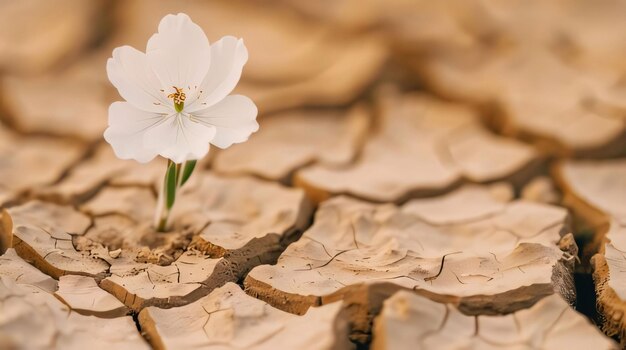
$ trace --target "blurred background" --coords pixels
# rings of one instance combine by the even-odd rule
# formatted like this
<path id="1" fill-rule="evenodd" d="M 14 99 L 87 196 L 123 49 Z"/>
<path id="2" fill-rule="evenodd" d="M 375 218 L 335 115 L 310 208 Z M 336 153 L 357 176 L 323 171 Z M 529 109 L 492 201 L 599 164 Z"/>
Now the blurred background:
<path id="1" fill-rule="evenodd" d="M 213 43 L 226 34 L 243 38 L 251 54 L 236 92 L 250 96 L 258 104 L 262 130 L 248 142 L 221 153 L 214 147 L 210 157 L 216 171 L 224 173 L 248 173 L 286 183 L 297 182 L 319 201 L 335 193 L 348 193 L 371 200 L 400 202 L 414 196 L 441 193 L 458 181 L 487 182 L 508 179 L 519 189 L 535 175 L 545 173 L 545 160 L 554 157 L 615 157 L 626 153 L 625 120 L 626 2 L 614 0 L 497 1 L 465 0 L 426 1 L 416 0 L 267 1 L 263 3 L 239 1 L 165 1 L 9 0 L 0 2 L 0 145 L 0 205 L 30 195 L 82 199 L 94 193 L 93 186 L 108 181 L 111 170 L 136 166 L 131 162 L 117 162 L 102 140 L 109 103 L 121 99 L 106 77 L 105 64 L 114 47 L 128 44 L 142 51 L 164 14 L 186 12 L 199 24 Z M 469 111 L 472 121 L 447 121 L 434 111 L 435 121 L 408 121 L 396 116 L 434 109 L 445 102 Z M 98 179 L 60 192 L 58 186 L 85 159 L 101 165 L 99 171 L 83 170 Z M 359 185 L 352 178 L 381 171 L 385 174 Z M 392 140 L 402 138 L 414 140 L 403 146 Z M 397 173 L 410 162 L 413 168 Z M 298 172 L 309 165 L 315 169 Z M 418 180 L 401 177 L 422 176 Z M 461 130 L 451 138 L 445 135 Z"/>
<path id="2" fill-rule="evenodd" d="M 249 95 L 258 103 L 261 117 L 290 109 L 317 107 L 343 108 L 360 101 L 368 101 L 381 86 L 392 86 L 399 90 L 422 90 L 442 98 L 496 108 L 490 126 L 507 135 L 551 142 L 554 149 L 606 155 L 618 151 L 604 148 L 621 134 L 623 125 L 620 112 L 625 103 L 621 98 L 626 51 L 626 3 L 617 0 L 491 1 L 471 0 L 422 1 L 416 0 L 267 1 L 263 3 L 238 1 L 141 1 L 27 0 L 0 2 L 0 69 L 2 73 L 3 123 L 19 133 L 62 136 L 88 142 L 98 141 L 106 124 L 106 106 L 119 98 L 106 78 L 105 63 L 115 46 L 129 45 L 143 51 L 148 38 L 155 32 L 160 19 L 167 13 L 186 12 L 205 30 L 210 40 L 215 41 L 227 34 L 243 37 L 251 55 L 238 91 Z"/>
<path id="3" fill-rule="evenodd" d="M 505 180 L 514 185 L 516 195 L 556 204 L 561 200 L 548 175 L 551 161 L 558 158 L 612 158 L 626 155 L 626 1 L 608 0 L 495 1 L 479 0 L 356 0 L 188 1 L 0 0 L 0 204 L 14 204 L 35 197 L 76 204 L 91 198 L 104 185 L 151 184 L 162 175 L 162 164 L 141 165 L 116 159 L 102 138 L 110 102 L 121 99 L 106 77 L 105 64 L 115 46 L 130 45 L 142 51 L 164 14 L 185 12 L 204 29 L 211 43 L 228 34 L 244 38 L 250 57 L 236 92 L 250 96 L 259 106 L 260 131 L 248 142 L 223 151 L 213 148 L 206 166 L 223 175 L 247 174 L 304 188 L 316 202 L 342 192 L 377 202 L 403 202 L 410 198 L 437 195 L 466 182 L 489 183 Z M 589 314 L 593 314 L 593 289 L 589 274 L 583 292 Z M 588 227 L 577 228 L 584 252 Z M 586 250 L 588 256 L 596 251 L 596 245 Z"/>

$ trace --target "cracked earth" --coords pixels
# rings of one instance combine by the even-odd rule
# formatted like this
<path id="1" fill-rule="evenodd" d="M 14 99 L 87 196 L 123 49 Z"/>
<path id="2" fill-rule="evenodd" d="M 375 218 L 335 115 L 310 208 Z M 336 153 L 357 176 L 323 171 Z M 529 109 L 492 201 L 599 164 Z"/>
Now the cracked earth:
<path id="1" fill-rule="evenodd" d="M 613 349 L 626 347 L 626 27 L 624 3 L 613 0 L 527 3 L 523 1 L 336 1 L 274 0 L 263 4 L 235 1 L 28 1 L 0 3 L 0 335 L 1 349 L 194 349 L 537 349 Z M 249 141 L 221 151 L 213 147 L 179 195 L 169 232 L 156 233 L 150 223 L 165 165 L 162 159 L 145 165 L 117 159 L 102 138 L 109 104 L 120 99 L 106 77 L 105 62 L 114 47 L 127 44 L 141 49 L 164 14 L 188 12 L 213 41 L 227 34 L 243 37 L 251 54 L 237 92 L 250 96 L 258 104 L 260 129 Z"/>

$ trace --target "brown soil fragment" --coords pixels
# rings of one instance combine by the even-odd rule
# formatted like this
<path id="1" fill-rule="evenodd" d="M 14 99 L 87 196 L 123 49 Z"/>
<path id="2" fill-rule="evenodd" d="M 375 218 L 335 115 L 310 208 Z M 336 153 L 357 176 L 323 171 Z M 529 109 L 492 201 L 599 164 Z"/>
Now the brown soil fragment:
<path id="1" fill-rule="evenodd" d="M 52 2 L 43 0 L 14 1 L 4 2 L 0 5 L 0 70 L 15 73 L 38 73 L 45 70 L 71 56 L 75 55 L 94 39 L 97 33 L 93 24 L 102 8 L 102 1 L 61 0 Z"/>
<path id="2" fill-rule="evenodd" d="M 66 170 L 79 160 L 80 156 L 84 153 L 79 144 L 65 140 L 54 140 L 42 137 L 21 137 L 7 130 L 0 125 L 0 164 L 0 205 L 4 204 L 19 197 L 34 191 L 38 188 L 49 185 L 60 179 Z"/>
<path id="3" fill-rule="evenodd" d="M 579 226 L 594 233 L 592 244 L 587 249 L 593 252 L 602 250 L 602 246 L 606 243 L 607 233 L 611 231 L 620 229 L 621 222 L 626 222 L 626 205 L 624 201 L 624 195 L 626 191 L 626 184 L 623 177 L 626 172 L 626 162 L 622 160 L 581 160 L 577 161 L 562 161 L 555 166 L 553 171 L 556 182 L 564 193 L 563 204 L 573 210 L 580 222 Z"/>
<path id="4" fill-rule="evenodd" d="M 626 276 L 626 258 L 623 253 L 626 249 L 626 173 L 626 160 L 606 160 L 604 161 L 568 161 L 560 164 L 555 168 L 555 173 L 561 187 L 565 194 L 564 201 L 583 221 L 582 225 L 594 231 L 594 237 L 590 250 L 600 252 L 592 257 L 593 276 L 596 288 L 598 310 L 601 316 L 602 328 L 609 336 L 618 335 L 622 340 L 622 346 L 626 338 L 626 290 L 625 286 Z"/>
<path id="5" fill-rule="evenodd" d="M 403 201 L 411 197 L 442 193 L 457 185 L 464 179 L 474 182 L 489 182 L 501 179 L 511 179 L 521 183 L 526 179 L 539 160 L 538 154 L 530 147 L 521 143 L 492 135 L 481 126 L 476 112 L 466 106 L 442 101 L 435 98 L 413 93 L 399 96 L 394 94 L 381 98 L 381 117 L 379 130 L 368 138 L 361 153 L 354 163 L 343 167 L 330 167 L 323 164 L 314 165 L 296 172 L 295 183 L 306 189 L 311 197 L 320 200 L 336 194 L 348 194 L 376 202 Z"/>
<path id="6" fill-rule="evenodd" d="M 55 293 L 55 296 L 70 307 L 73 311 L 88 316 L 96 316 L 100 318 L 113 318 L 127 315 L 130 311 L 121 302 L 112 295 L 101 289 L 93 278 L 84 276 L 74 275 L 68 275 L 59 277 L 58 289 Z"/>
<path id="7" fill-rule="evenodd" d="M 501 111 L 493 123 L 497 128 L 507 135 L 531 140 L 547 151 L 563 154 L 594 155 L 608 155 L 621 154 L 623 149 L 625 128 L 623 119 L 619 113 L 624 110 L 623 97 L 626 93 L 619 83 L 618 76 L 609 77 L 565 64 L 558 58 L 548 54 L 532 54 L 512 52 L 504 54 L 492 61 L 482 62 L 472 69 L 443 67 L 444 62 L 433 62 L 433 67 L 429 68 L 440 90 L 448 90 L 447 95 L 482 103 L 495 103 Z M 480 82 L 480 87 L 475 89 L 471 84 L 457 85 L 458 81 L 469 82 Z M 463 96 L 473 93 L 477 96 Z M 456 89 L 462 91 L 450 91 Z"/>
<path id="8" fill-rule="evenodd" d="M 560 204 L 562 199 L 556 188 L 554 181 L 549 176 L 539 176 L 534 178 L 525 186 L 521 189 L 521 197 L 523 199 L 540 203 L 553 204 Z"/>
<path id="9" fill-rule="evenodd" d="M 84 316 L 72 310 L 52 294 L 57 286 L 57 282 L 20 258 L 13 249 L 9 249 L 4 255 L 0 256 L 0 312 L 0 348 L 7 349 L 19 348 L 32 349 L 57 348 L 68 349 L 84 349 L 85 344 L 94 349 L 148 349 L 148 346 L 137 330 L 135 324 L 130 316 L 105 319 L 92 316 Z"/>
<path id="10" fill-rule="evenodd" d="M 567 212 L 561 208 L 523 201 L 504 202 L 495 198 L 488 188 L 470 186 L 441 197 L 412 201 L 401 207 L 390 205 L 375 205 L 344 197 L 337 197 L 323 203 L 317 212 L 314 224 L 299 240 L 289 246 L 274 265 L 263 265 L 255 268 L 246 276 L 245 285 L 248 293 L 286 311 L 301 314 L 311 307 L 342 299 L 348 303 L 355 338 L 363 340 L 359 334 L 368 332 L 372 315 L 376 314 L 384 299 L 400 289 L 411 289 L 434 300 L 451 303 L 467 314 L 489 314 L 506 313 L 529 307 L 544 296 L 559 292 L 571 303 L 574 299 L 572 271 L 577 248 L 569 233 Z"/>
<path id="11" fill-rule="evenodd" d="M 255 102 L 262 113 L 271 113 L 299 107 L 316 106 L 328 107 L 333 106 L 344 106 L 355 100 L 378 78 L 388 58 L 388 53 L 384 43 L 384 39 L 377 35 L 366 35 L 353 38 L 348 38 L 337 42 L 342 48 L 331 64 L 316 75 L 304 80 L 286 84 L 263 84 L 245 81 L 239 84 L 234 92 L 250 96 Z"/>
<path id="12" fill-rule="evenodd" d="M 136 187 L 105 187 L 93 198 L 80 207 L 82 211 L 93 217 L 100 217 L 108 215 L 122 215 L 135 221 L 140 222 L 150 222 L 153 218 L 156 201 L 155 194 L 150 188 Z"/>
<path id="13" fill-rule="evenodd" d="M 75 274 L 102 278 L 107 271 L 109 266 L 106 262 L 82 253 L 76 250 L 72 242 L 72 235 L 82 235 L 91 224 L 91 220 L 86 216 L 78 212 L 71 207 L 36 201 L 32 201 L 19 206 L 13 207 L 8 210 L 13 220 L 13 246 L 20 256 L 45 273 L 55 278 L 68 274 Z"/>
<path id="14" fill-rule="evenodd" d="M 161 182 L 166 162 L 162 159 L 156 159 L 148 164 L 141 164 L 131 160 L 122 160 L 115 157 L 110 145 L 103 143 L 96 148 L 91 156 L 74 167 L 60 183 L 42 188 L 36 191 L 35 196 L 43 199 L 60 203 L 68 203 L 79 204 L 92 197 L 105 185 L 153 187 L 156 183 Z"/>
<path id="15" fill-rule="evenodd" d="M 180 205 L 176 206 L 172 215 L 175 222 L 200 229 L 199 238 L 215 246 L 234 254 L 234 251 L 242 248 L 256 239 L 265 239 L 274 236 L 279 239 L 287 239 L 292 233 L 306 228 L 312 212 L 312 207 L 302 190 L 285 187 L 278 184 L 248 177 L 222 177 L 205 173 L 193 178 L 189 186 L 182 189 Z"/>
<path id="16" fill-rule="evenodd" d="M 108 107 L 111 101 L 108 96 L 109 88 L 102 84 L 82 79 L 75 79 L 64 73 L 45 76 L 40 76 L 32 78 L 14 77 L 3 78 L 0 83 L 3 93 L 2 98 L 2 105 L 6 111 L 11 125 L 22 133 L 62 136 L 88 141 L 100 140 L 107 125 Z"/>
<path id="17" fill-rule="evenodd" d="M 273 180 L 288 181 L 293 172 L 307 165 L 320 163 L 327 166 L 340 167 L 347 165 L 353 160 L 365 139 L 369 122 L 369 112 L 364 106 L 360 105 L 346 112 L 331 110 L 297 111 L 285 112 L 261 119 L 259 131 L 251 136 L 249 141 L 220 152 L 215 159 L 212 169 L 220 173 L 231 174 L 249 173 Z"/>
<path id="18" fill-rule="evenodd" d="M 483 16 L 481 4 L 476 1 L 452 0 L 443 1 L 413 0 L 402 0 L 390 2 L 382 2 L 375 0 L 322 0 L 313 2 L 304 0 L 274 0 L 284 6 L 291 7 L 308 17 L 327 23 L 331 23 L 340 29 L 347 32 L 361 32 L 375 29 L 384 33 L 394 49 L 403 52 L 407 51 L 412 52 L 425 50 L 430 43 L 432 51 L 440 47 L 470 45 L 475 39 L 469 34 L 475 29 L 471 20 L 481 21 Z M 468 17 L 465 22 L 459 20 L 464 16 Z"/>
<path id="19" fill-rule="evenodd" d="M 188 305 L 165 310 L 153 307 L 146 308 L 139 315 L 139 323 L 155 349 L 194 348 L 217 349 L 273 349 L 288 348 L 308 350 L 352 349 L 354 346 L 347 340 L 348 324 L 341 310 L 341 303 L 335 303 L 310 310 L 301 317 L 276 309 L 264 302 L 246 295 L 236 284 L 228 283 L 222 287 L 217 289 L 210 294 Z"/>
<path id="20" fill-rule="evenodd" d="M 48 293 L 53 293 L 56 291 L 58 282 L 51 277 L 45 274 L 24 260 L 16 253 L 15 249 L 9 248 L 4 254 L 0 256 L 0 276 L 13 280 L 16 284 L 24 284 L 36 287 L 39 289 Z"/>
<path id="21" fill-rule="evenodd" d="M 12 220 L 8 212 L 4 209 L 0 209 L 0 255 L 5 253 L 6 250 L 12 247 L 13 235 L 12 231 L 13 225 Z"/>
<path id="22" fill-rule="evenodd" d="M 448 20 L 455 21 L 458 25 L 463 26 L 472 38 L 472 44 L 476 46 L 490 44 L 501 51 L 523 49 L 536 54 L 538 51 L 547 52 L 561 58 L 567 63 L 577 66 L 585 70 L 592 69 L 612 74 L 622 72 L 626 65 L 620 58 L 626 55 L 626 45 L 621 34 L 626 28 L 622 16 L 626 8 L 626 3 L 611 0 L 592 3 L 576 1 L 543 2 L 529 6 L 525 1 L 512 0 L 495 3 L 467 2 L 474 6 L 475 11 L 467 13 L 474 17 L 458 15 L 460 11 L 447 11 Z M 481 48 L 496 57 L 498 52 L 488 52 L 489 48 Z M 469 29 L 467 20 L 471 21 Z M 492 39 L 488 43 L 486 39 Z"/>
<path id="23" fill-rule="evenodd" d="M 576 312 L 558 295 L 547 296 L 530 307 L 507 315 L 489 316 L 485 315 L 477 316 L 466 315 L 453 305 L 437 303 L 419 295 L 405 291 L 401 291 L 385 301 L 381 314 L 374 320 L 372 350 L 453 349 L 464 348 L 487 349 L 513 348 L 518 349 L 617 349 L 617 343 L 605 336 L 584 317 Z"/>
<path id="24" fill-rule="evenodd" d="M 114 295 L 126 306 L 136 312 L 147 306 L 155 306 L 167 308 L 187 304 L 205 295 L 215 288 L 229 281 L 237 281 L 237 276 L 232 273 L 228 267 L 228 263 L 222 258 L 215 258 L 194 252 L 185 252 L 172 263 L 164 266 L 151 263 L 141 263 L 136 261 L 137 257 L 129 256 L 122 251 L 122 256 L 112 263 L 110 276 L 101 281 L 100 287 Z"/>

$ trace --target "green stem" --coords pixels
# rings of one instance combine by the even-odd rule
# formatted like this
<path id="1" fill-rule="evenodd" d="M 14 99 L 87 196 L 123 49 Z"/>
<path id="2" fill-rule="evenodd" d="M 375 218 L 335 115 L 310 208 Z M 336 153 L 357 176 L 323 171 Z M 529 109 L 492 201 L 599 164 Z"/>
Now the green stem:
<path id="1" fill-rule="evenodd" d="M 166 232 L 169 227 L 169 217 L 174 205 L 178 190 L 186 181 L 191 175 L 195 166 L 196 160 L 186 161 L 185 165 L 175 163 L 168 159 L 167 167 L 163 183 L 159 192 L 159 197 L 157 202 L 157 206 L 155 214 L 155 227 L 158 232 Z"/>
<path id="2" fill-rule="evenodd" d="M 164 177 L 164 179 L 159 191 L 159 197 L 158 197 L 154 220 L 154 226 L 158 232 L 163 232 L 167 231 L 169 216 L 170 209 L 173 205 L 173 199 L 176 197 L 172 197 L 170 185 L 171 178 L 171 174 L 173 167 L 174 163 L 170 160 L 168 160 Z"/>
<path id="3" fill-rule="evenodd" d="M 160 232 L 166 232 L 167 230 L 167 226 L 169 215 L 166 215 L 160 219 L 157 227 L 157 231 Z"/>

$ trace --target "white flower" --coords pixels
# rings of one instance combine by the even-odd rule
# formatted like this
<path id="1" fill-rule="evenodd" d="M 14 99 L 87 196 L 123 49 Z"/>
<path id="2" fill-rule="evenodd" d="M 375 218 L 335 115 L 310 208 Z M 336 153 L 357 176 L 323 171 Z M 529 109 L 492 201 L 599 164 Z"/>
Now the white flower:
<path id="1" fill-rule="evenodd" d="M 145 54 L 129 46 L 117 47 L 107 62 L 108 77 L 126 102 L 114 102 L 109 109 L 109 126 L 103 136 L 112 146 L 116 155 L 123 159 L 134 159 L 140 162 L 147 162 L 160 155 L 177 163 L 203 158 L 208 152 L 210 143 L 221 148 L 226 148 L 233 144 L 246 141 L 251 133 L 258 130 L 256 106 L 249 98 L 241 95 L 229 95 L 239 81 L 243 67 L 249 56 L 242 40 L 227 35 L 211 46 L 202 29 L 184 14 L 167 15 L 160 22 L 157 33 L 149 39 Z"/>

